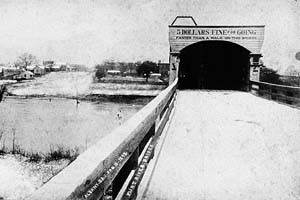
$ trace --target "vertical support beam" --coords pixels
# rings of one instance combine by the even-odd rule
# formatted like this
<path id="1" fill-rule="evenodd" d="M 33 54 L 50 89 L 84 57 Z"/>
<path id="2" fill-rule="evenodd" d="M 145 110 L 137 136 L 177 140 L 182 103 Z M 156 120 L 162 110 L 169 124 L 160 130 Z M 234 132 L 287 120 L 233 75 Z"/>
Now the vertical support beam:
<path id="1" fill-rule="evenodd" d="M 258 66 L 251 66 L 250 69 L 250 80 L 259 82 L 260 72 L 260 67 Z"/>
<path id="2" fill-rule="evenodd" d="M 250 54 L 250 80 L 259 82 L 260 80 L 260 66 L 262 65 L 260 59 L 263 56 L 260 54 Z"/>
<path id="3" fill-rule="evenodd" d="M 140 153 L 139 147 L 137 147 L 137 148 L 134 152 L 129 161 L 130 162 L 132 163 L 130 164 L 132 169 L 133 170 L 137 169 L 138 165 L 138 160 Z"/>
<path id="4" fill-rule="evenodd" d="M 178 76 L 179 67 L 180 59 L 180 54 L 178 53 L 170 53 L 170 58 L 169 56 L 170 62 L 169 60 L 170 65 L 169 78 L 169 85 L 171 85 Z"/>
<path id="5" fill-rule="evenodd" d="M 250 66 L 250 81 L 254 81 L 259 82 L 260 72 L 260 66 L 255 66 L 257 67 L 253 66 Z M 254 91 L 253 90 L 253 84 L 250 83 L 249 86 L 250 84 L 250 92 Z M 259 86 L 258 84 L 256 89 L 255 87 L 255 89 L 259 90 Z"/>
<path id="6" fill-rule="evenodd" d="M 155 135 L 155 121 L 154 123 L 151 128 L 150 128 L 148 132 L 140 143 L 139 145 L 139 149 L 140 153 L 142 152 L 145 146 L 151 137 Z"/>
<path id="7" fill-rule="evenodd" d="M 102 198 L 100 199 L 103 200 L 113 200 L 113 193 L 112 184 L 106 191 Z"/>
<path id="8" fill-rule="evenodd" d="M 131 158 L 134 166 L 133 170 L 134 169 L 136 170 L 135 173 L 126 189 L 127 193 L 130 190 L 130 194 L 128 197 L 123 195 L 122 199 L 131 200 L 135 200 L 137 196 L 138 189 L 137 189 L 141 179 L 143 175 L 141 172 L 141 166 L 142 165 L 138 166 L 138 162 L 139 156 L 143 151 L 143 150 L 151 137 L 153 137 L 155 134 L 155 123 L 154 123 L 145 136 L 138 147 L 136 153 L 135 151 Z M 147 152 L 149 148 L 149 146 L 148 145 Z M 148 156 L 152 156 L 154 155 L 150 155 Z M 129 189 L 132 187 L 133 189 Z M 145 164 L 144 162 L 143 167 Z"/>
<path id="9" fill-rule="evenodd" d="M 251 81 L 255 81 L 259 82 L 260 80 L 260 66 L 262 65 L 261 62 L 260 58 L 263 56 L 260 54 L 250 54 L 250 61 L 249 78 Z M 249 88 L 250 92 L 252 90 L 252 86 L 251 85 L 247 85 L 250 86 Z M 258 89 L 259 91 L 259 88 Z"/>
<path id="10" fill-rule="evenodd" d="M 245 71 L 246 75 L 245 85 L 246 84 L 244 87 L 244 91 L 248 92 L 251 91 L 250 74 L 251 73 L 250 70 L 251 72 L 250 66 L 250 62 L 247 63 L 246 73 Z"/>
<path id="11" fill-rule="evenodd" d="M 117 196 L 122 187 L 128 176 L 132 170 L 136 170 L 138 166 L 139 151 L 139 147 L 137 147 L 135 151 L 134 151 L 129 159 L 120 171 L 112 183 L 108 190 L 106 190 L 103 200 L 105 199 L 110 200 L 114 200 Z"/>
<path id="12" fill-rule="evenodd" d="M 272 87 L 268 86 L 267 88 L 269 95 L 269 99 L 272 100 Z"/>

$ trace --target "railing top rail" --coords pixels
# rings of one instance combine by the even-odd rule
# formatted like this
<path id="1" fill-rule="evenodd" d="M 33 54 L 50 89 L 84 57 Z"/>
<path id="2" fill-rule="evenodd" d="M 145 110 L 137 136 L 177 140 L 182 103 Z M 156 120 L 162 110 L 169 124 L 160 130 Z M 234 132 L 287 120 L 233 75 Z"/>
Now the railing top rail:
<path id="1" fill-rule="evenodd" d="M 280 87 L 288 89 L 299 89 L 300 91 L 300 87 L 290 86 L 276 84 L 268 83 L 267 82 L 255 81 L 251 80 L 251 82 L 259 84 L 262 84 L 272 86 Z"/>
<path id="2" fill-rule="evenodd" d="M 100 140 L 94 145 L 78 156 L 78 158 L 67 167 L 38 190 L 31 196 L 27 199 L 34 200 L 44 199 L 48 200 L 85 199 L 84 195 L 87 194 L 88 188 L 90 188 L 91 184 L 100 180 L 99 176 L 111 169 L 110 167 L 118 161 L 122 162 L 127 159 L 130 154 L 135 150 L 147 132 L 151 127 L 164 108 L 172 97 L 172 95 L 176 92 L 177 84 L 177 78 L 169 87 L 164 90 L 141 110 L 119 127 L 115 129 L 112 133 Z M 122 167 L 121 165 L 114 168 Z M 112 176 L 112 172 L 109 176 Z"/>

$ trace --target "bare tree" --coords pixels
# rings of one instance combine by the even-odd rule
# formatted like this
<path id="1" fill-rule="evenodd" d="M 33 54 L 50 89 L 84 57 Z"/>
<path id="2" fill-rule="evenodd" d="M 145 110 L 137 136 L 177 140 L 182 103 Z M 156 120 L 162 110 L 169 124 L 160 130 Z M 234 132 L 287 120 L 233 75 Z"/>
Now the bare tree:
<path id="1" fill-rule="evenodd" d="M 38 62 L 37 57 L 31 54 L 27 53 L 23 53 L 23 54 L 19 56 L 17 61 L 16 61 L 15 65 L 21 68 L 26 68 L 26 67 L 31 65 L 33 64 L 37 64 Z"/>

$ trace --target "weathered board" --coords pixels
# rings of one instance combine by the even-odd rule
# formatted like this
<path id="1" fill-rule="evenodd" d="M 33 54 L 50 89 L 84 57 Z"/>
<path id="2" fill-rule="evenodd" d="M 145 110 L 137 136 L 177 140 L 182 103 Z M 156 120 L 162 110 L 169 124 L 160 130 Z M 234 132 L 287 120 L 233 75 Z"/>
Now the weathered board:
<path id="1" fill-rule="evenodd" d="M 194 43 L 201 41 L 213 40 L 218 41 L 227 41 L 235 43 L 240 45 L 244 47 L 250 51 L 250 52 L 255 54 L 259 54 L 261 50 L 264 38 L 264 26 L 169 26 L 169 37 L 170 47 L 171 53 L 178 53 L 184 48 Z"/>

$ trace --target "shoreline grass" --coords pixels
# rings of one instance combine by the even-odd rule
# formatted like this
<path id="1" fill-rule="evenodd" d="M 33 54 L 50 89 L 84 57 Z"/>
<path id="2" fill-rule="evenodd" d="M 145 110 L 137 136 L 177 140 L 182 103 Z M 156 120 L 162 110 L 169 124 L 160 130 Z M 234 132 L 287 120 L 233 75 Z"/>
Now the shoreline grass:
<path id="1" fill-rule="evenodd" d="M 48 163 L 52 161 L 58 161 L 63 159 L 71 161 L 69 162 L 71 163 L 72 162 L 79 156 L 80 152 L 78 147 L 73 148 L 71 149 L 67 149 L 61 146 L 59 146 L 56 148 L 52 148 L 51 147 L 50 152 L 43 154 L 45 153 L 35 152 L 27 152 L 23 150 L 17 145 L 16 146 L 14 150 L 8 150 L 4 147 L 3 146 L 0 150 L 0 156 L 4 156 L 9 154 L 19 156 L 25 157 L 27 159 L 24 161 L 29 162 L 36 163 L 41 162 Z"/>

